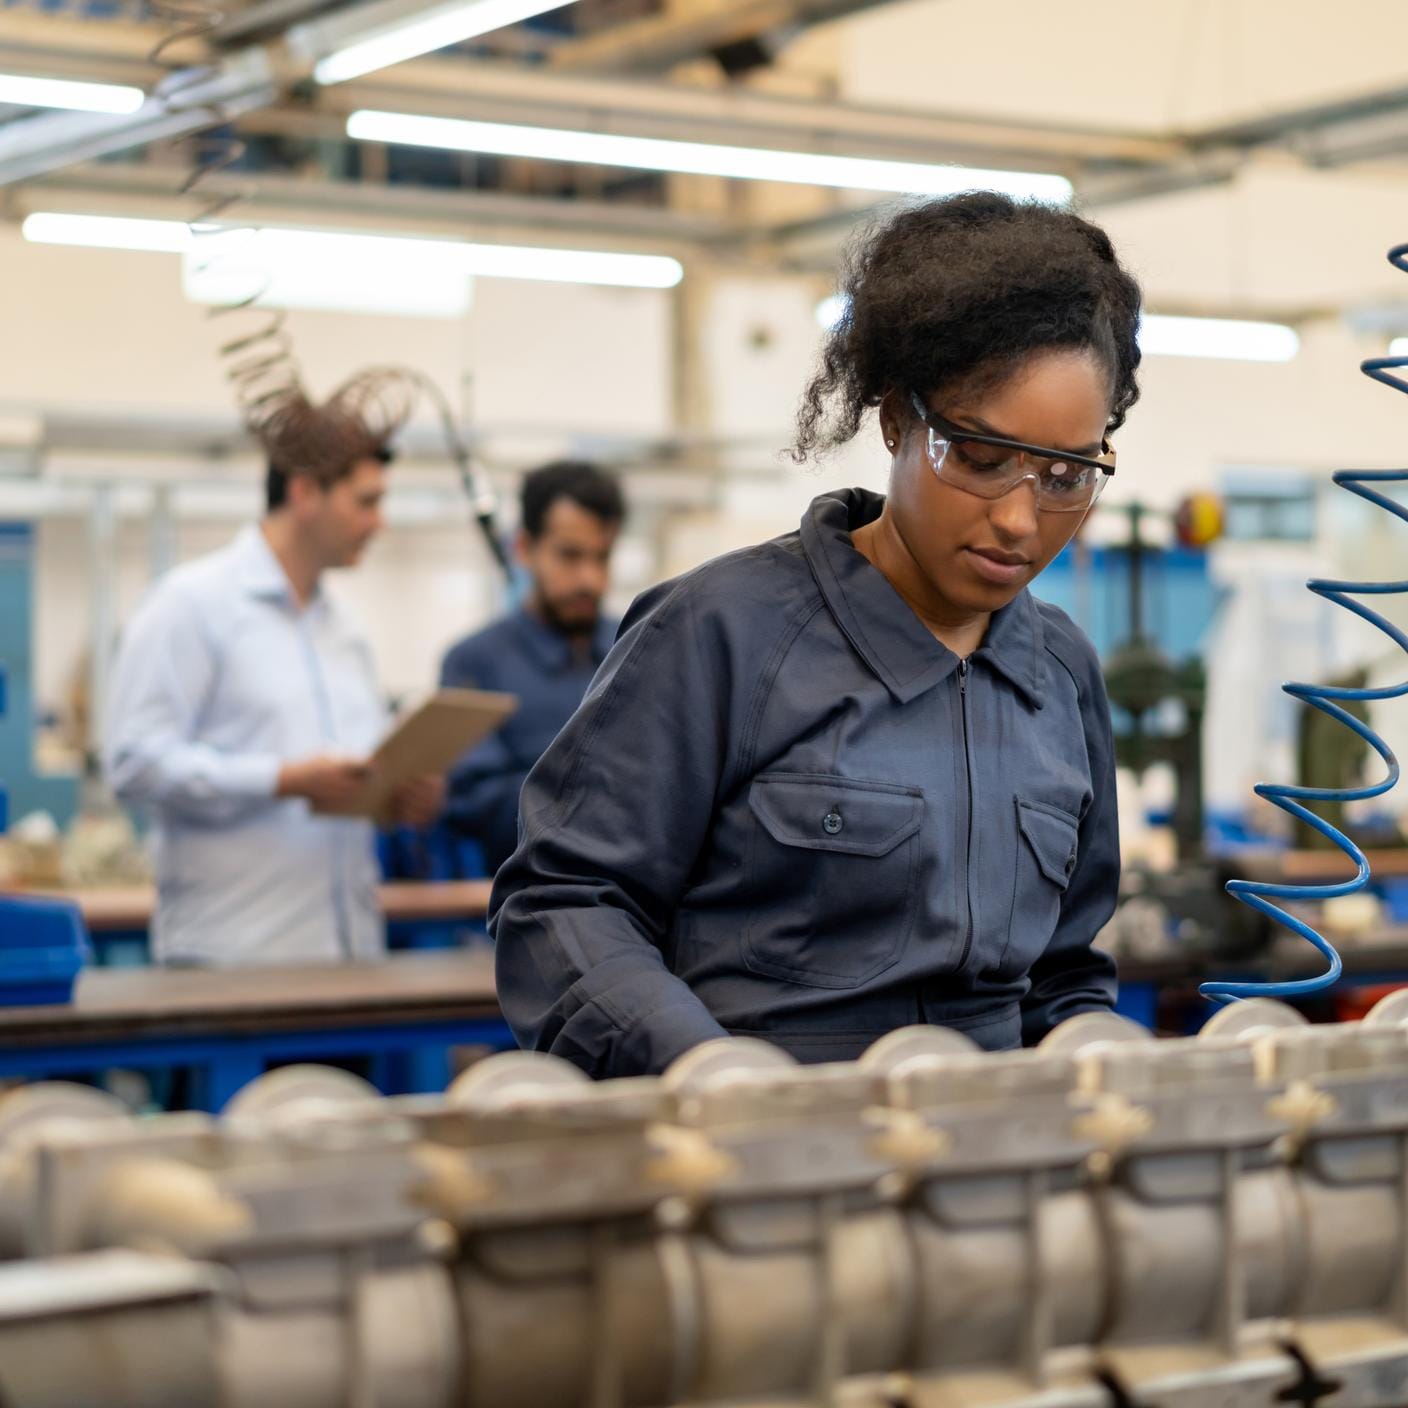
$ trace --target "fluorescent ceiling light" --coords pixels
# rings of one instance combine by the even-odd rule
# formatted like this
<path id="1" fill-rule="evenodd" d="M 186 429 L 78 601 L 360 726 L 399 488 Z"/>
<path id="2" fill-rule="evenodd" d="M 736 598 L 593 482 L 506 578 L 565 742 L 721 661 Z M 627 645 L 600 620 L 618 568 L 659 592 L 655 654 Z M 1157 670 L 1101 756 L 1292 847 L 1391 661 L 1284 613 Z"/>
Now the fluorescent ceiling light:
<path id="1" fill-rule="evenodd" d="M 710 144 L 441 118 L 359 109 L 348 118 L 347 133 L 355 139 L 498 155 L 680 173 L 909 194 L 939 195 L 978 188 L 1057 203 L 1068 201 L 1073 186 L 1062 176 Z"/>
<path id="2" fill-rule="evenodd" d="M 23 237 L 30 242 L 63 245 L 167 253 L 182 253 L 190 247 L 193 238 L 187 225 L 178 221 L 38 212 L 27 216 L 21 227 Z"/>
<path id="3" fill-rule="evenodd" d="M 419 10 L 413 17 L 387 19 L 379 24 L 371 23 L 358 38 L 315 64 L 314 79 L 325 85 L 338 83 L 484 34 L 562 7 L 572 0 L 468 0 L 456 0 L 452 3 Z"/>
<path id="4" fill-rule="evenodd" d="M 1299 349 L 1299 336 L 1292 327 L 1273 323 L 1209 318 L 1145 315 L 1141 320 L 1138 334 L 1141 351 L 1145 354 L 1263 362 L 1287 362 L 1295 357 Z"/>
<path id="5" fill-rule="evenodd" d="M 234 228 L 197 237 L 183 255 L 182 279 L 185 295 L 194 302 L 226 305 L 253 299 L 263 306 L 439 318 L 459 318 L 469 309 L 472 281 L 455 244 L 441 241 L 275 229 Z"/>
<path id="6" fill-rule="evenodd" d="M 402 289 L 423 288 L 422 303 L 434 304 L 427 285 L 435 279 L 456 280 L 478 276 L 658 289 L 674 287 L 684 275 L 682 265 L 673 258 L 656 255 L 467 243 L 458 241 L 274 228 L 233 228 L 195 236 L 184 222 L 43 212 L 31 214 L 22 225 L 23 236 L 32 242 L 183 254 L 211 280 L 220 280 L 231 297 L 247 295 L 260 272 L 288 298 L 297 298 L 299 281 L 325 288 L 333 269 L 348 286 L 369 285 L 384 277 Z M 363 308 L 376 301 L 375 290 L 366 288 L 354 293 Z"/>
<path id="7" fill-rule="evenodd" d="M 134 113 L 142 107 L 146 97 L 140 88 L 130 86 L 43 78 L 0 73 L 0 103 L 121 115 Z"/>

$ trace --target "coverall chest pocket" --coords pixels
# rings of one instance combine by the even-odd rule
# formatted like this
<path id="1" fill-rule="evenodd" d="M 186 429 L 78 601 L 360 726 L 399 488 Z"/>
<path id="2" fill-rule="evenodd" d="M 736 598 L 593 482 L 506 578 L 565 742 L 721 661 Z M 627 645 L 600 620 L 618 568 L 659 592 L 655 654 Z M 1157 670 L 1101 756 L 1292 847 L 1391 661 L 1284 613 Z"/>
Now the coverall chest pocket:
<path id="1" fill-rule="evenodd" d="M 998 968 L 1003 977 L 1013 978 L 1026 972 L 1045 950 L 1058 924 L 1061 904 L 1078 858 L 1079 819 L 1055 805 L 1016 798 L 1015 802 L 1017 837 L 1008 938 Z"/>
<path id="2" fill-rule="evenodd" d="M 750 786 L 749 805 L 757 824 L 750 848 L 750 892 L 753 900 L 743 942 L 746 960 L 752 971 L 815 987 L 855 988 L 894 963 L 907 940 L 917 908 L 915 886 L 924 804 L 920 789 L 813 774 L 770 773 L 757 777 Z"/>

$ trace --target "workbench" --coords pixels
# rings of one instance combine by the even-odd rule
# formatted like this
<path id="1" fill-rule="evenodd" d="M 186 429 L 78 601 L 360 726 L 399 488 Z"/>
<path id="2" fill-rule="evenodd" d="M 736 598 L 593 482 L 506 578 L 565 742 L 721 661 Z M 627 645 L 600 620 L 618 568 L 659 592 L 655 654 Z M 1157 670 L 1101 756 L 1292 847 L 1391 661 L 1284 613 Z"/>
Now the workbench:
<path id="1" fill-rule="evenodd" d="M 495 998 L 491 951 L 486 946 L 451 952 L 394 954 L 379 962 L 256 968 L 90 968 L 79 976 L 72 1005 L 0 1008 L 0 1077 L 57 1078 L 113 1068 L 152 1069 L 186 1067 L 193 1074 L 192 1106 L 214 1112 L 269 1063 L 370 1057 L 374 1081 L 388 1093 L 439 1091 L 448 1083 L 450 1046 L 479 1045 L 501 1050 L 514 1045 Z"/>
<path id="2" fill-rule="evenodd" d="M 1334 883 L 1353 879 L 1357 870 L 1348 856 L 1338 848 L 1305 849 L 1246 848 L 1231 852 L 1223 858 L 1229 874 L 1250 880 L 1273 883 L 1306 884 Z M 1364 853 L 1370 867 L 1371 881 L 1408 878 L 1408 846 L 1380 849 L 1368 849 Z"/>
<path id="3" fill-rule="evenodd" d="M 1272 948 L 1238 959 L 1172 952 L 1153 960 L 1121 956 L 1119 1011 L 1144 1025 L 1185 1030 L 1182 1020 L 1170 1020 L 1170 1007 L 1177 1006 L 1190 1024 L 1198 1024 L 1218 1008 L 1196 994 L 1199 983 L 1211 980 L 1275 982 L 1312 977 L 1324 971 L 1326 961 L 1310 944 L 1280 927 Z M 1354 990 L 1408 985 L 1408 925 L 1392 921 L 1402 918 L 1408 880 L 1408 847 L 1367 850 L 1371 892 L 1384 897 L 1390 922 L 1355 939 L 1329 938 L 1341 952 L 1345 972 L 1329 998 L 1315 996 L 1299 1002 L 1319 1019 L 1339 1015 L 1332 1010 L 1333 997 Z M 1240 849 L 1217 857 L 1222 879 L 1238 878 L 1268 884 L 1306 886 L 1342 883 L 1353 879 L 1357 870 L 1348 856 L 1339 849 L 1294 849 L 1264 847 Z M 1319 927 L 1318 908 L 1279 900 L 1305 916 L 1313 927 Z"/>
<path id="4" fill-rule="evenodd" d="M 1217 1010 L 1217 1005 L 1200 997 L 1197 988 L 1204 981 L 1275 982 L 1309 978 L 1324 971 L 1327 961 L 1310 944 L 1288 931 L 1266 952 L 1239 960 L 1173 955 L 1153 960 L 1119 958 L 1119 1012 L 1152 1028 L 1192 1029 Z M 1341 1015 L 1330 1010 L 1334 999 L 1356 989 L 1384 989 L 1408 985 L 1408 928 L 1392 925 L 1348 941 L 1331 937 L 1342 958 L 1343 975 L 1328 995 L 1293 1000 L 1316 1018 L 1327 1019 Z M 1170 1006 L 1177 1006 L 1190 1014 L 1191 1022 L 1169 1018 Z"/>
<path id="5" fill-rule="evenodd" d="M 492 882 L 487 880 L 383 883 L 378 889 L 379 899 L 388 927 L 388 944 L 397 949 L 445 949 L 463 945 L 465 932 L 483 934 Z M 144 961 L 156 898 L 155 888 L 148 886 L 117 886 L 66 891 L 32 889 L 14 893 L 69 900 L 77 904 L 92 941 L 97 963 Z"/>
<path id="6" fill-rule="evenodd" d="M 0 1008 L 0 1078 L 60 1078 L 118 1068 L 145 1070 L 185 1067 L 192 1072 L 192 1106 L 215 1112 L 270 1063 L 370 1057 L 373 1081 L 387 1093 L 441 1091 L 449 1080 L 449 1047 L 475 1045 L 507 1050 L 515 1044 L 497 1006 L 491 950 L 486 945 L 448 952 L 396 953 L 379 962 L 256 968 L 90 968 L 79 976 L 72 1005 Z M 1121 1011 L 1154 1027 L 1159 1006 L 1173 996 L 1203 1018 L 1217 1009 L 1196 996 L 1197 984 L 1213 976 L 1265 981 L 1309 975 L 1322 960 L 1308 946 L 1289 943 L 1282 949 L 1236 965 L 1175 957 L 1148 962 L 1126 959 L 1120 965 Z M 1408 978 L 1408 930 L 1393 930 L 1343 950 L 1347 987 L 1391 984 Z M 116 905 L 93 905 L 95 923 L 116 922 L 122 917 Z"/>
<path id="7" fill-rule="evenodd" d="M 422 925 L 441 951 L 392 953 L 382 962 L 251 969 L 90 968 L 80 976 L 73 1006 L 0 1008 L 0 1077 L 60 1077 L 118 1067 L 145 1069 L 185 1067 L 193 1072 L 192 1105 L 215 1111 L 270 1062 L 370 1057 L 375 1081 L 386 1092 L 442 1090 L 448 1076 L 448 1047 L 480 1044 L 499 1050 L 515 1044 L 498 1010 L 488 945 L 443 951 L 446 930 L 482 923 L 491 887 L 487 881 L 384 884 L 379 892 L 389 925 L 416 940 Z M 1153 1028 L 1172 1002 L 1182 1009 L 1176 1028 L 1192 1027 L 1217 1009 L 1197 996 L 1197 983 L 1214 977 L 1261 981 L 1308 976 L 1323 963 L 1310 947 L 1290 937 L 1275 950 L 1237 963 L 1177 955 L 1151 962 L 1120 960 L 1120 1011 Z M 152 890 L 136 887 L 71 893 L 96 941 L 145 934 L 155 901 Z M 1346 988 L 1408 983 L 1408 927 L 1343 947 Z M 1264 868 L 1301 879 L 1323 874 L 1327 858 L 1292 855 L 1291 866 L 1268 859 Z M 1345 863 L 1328 856 L 1333 874 Z"/>

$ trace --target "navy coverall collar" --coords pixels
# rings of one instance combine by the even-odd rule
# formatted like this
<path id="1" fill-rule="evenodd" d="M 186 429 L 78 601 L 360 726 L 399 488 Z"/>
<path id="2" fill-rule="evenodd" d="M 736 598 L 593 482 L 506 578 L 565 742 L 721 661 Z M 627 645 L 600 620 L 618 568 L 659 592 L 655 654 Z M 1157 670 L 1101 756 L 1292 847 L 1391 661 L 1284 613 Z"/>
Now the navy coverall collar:
<path id="1" fill-rule="evenodd" d="M 516 613 L 519 632 L 530 652 L 545 670 L 564 671 L 577 662 L 569 638 L 542 620 L 524 604 Z M 594 665 L 599 665 L 609 651 L 614 638 L 614 626 L 599 618 L 591 640 L 590 658 Z"/>
<path id="2" fill-rule="evenodd" d="M 885 577 L 852 545 L 852 531 L 878 518 L 885 502 L 883 496 L 858 488 L 837 490 L 814 499 L 802 520 L 800 530 L 804 552 L 828 609 L 854 648 L 899 703 L 911 701 L 953 673 L 959 658 L 934 637 Z M 993 615 L 982 645 L 975 655 L 1010 682 L 1037 708 L 1042 706 L 1043 634 L 1040 616 L 1027 590 Z"/>

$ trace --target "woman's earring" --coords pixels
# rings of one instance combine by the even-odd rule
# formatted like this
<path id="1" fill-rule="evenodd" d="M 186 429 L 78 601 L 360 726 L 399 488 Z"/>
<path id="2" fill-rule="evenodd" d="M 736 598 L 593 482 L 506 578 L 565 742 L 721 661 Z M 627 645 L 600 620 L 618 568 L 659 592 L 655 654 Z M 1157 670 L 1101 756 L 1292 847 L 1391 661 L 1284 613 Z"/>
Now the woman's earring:
<path id="1" fill-rule="evenodd" d="M 893 452 L 896 447 L 896 442 L 892 439 L 887 439 L 886 442 L 887 448 Z"/>

